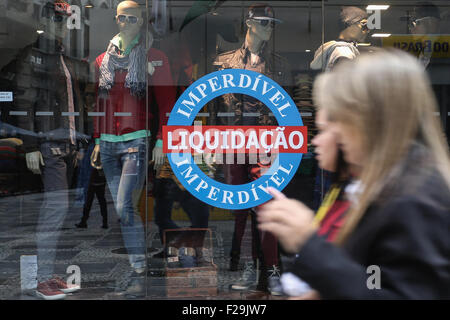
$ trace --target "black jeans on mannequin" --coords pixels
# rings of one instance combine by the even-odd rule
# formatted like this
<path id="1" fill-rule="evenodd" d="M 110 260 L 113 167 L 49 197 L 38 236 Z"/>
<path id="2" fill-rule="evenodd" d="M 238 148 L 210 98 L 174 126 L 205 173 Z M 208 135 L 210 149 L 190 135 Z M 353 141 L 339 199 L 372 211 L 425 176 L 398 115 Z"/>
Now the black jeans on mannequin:
<path id="1" fill-rule="evenodd" d="M 155 180 L 155 204 L 154 206 L 155 222 L 159 228 L 159 233 L 162 244 L 163 242 L 163 238 L 164 230 L 169 229 L 174 229 L 178 228 L 177 224 L 171 218 L 173 203 L 177 200 L 190 219 L 192 228 L 208 228 L 209 216 L 209 206 L 196 198 L 186 191 L 181 191 L 180 189 L 172 179 L 163 178 Z"/>

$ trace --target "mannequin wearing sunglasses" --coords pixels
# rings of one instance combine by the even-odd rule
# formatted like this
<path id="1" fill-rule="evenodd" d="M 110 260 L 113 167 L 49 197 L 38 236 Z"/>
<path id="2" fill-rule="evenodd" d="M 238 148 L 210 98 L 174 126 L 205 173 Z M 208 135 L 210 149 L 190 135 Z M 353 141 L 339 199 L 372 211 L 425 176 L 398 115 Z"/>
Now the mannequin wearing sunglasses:
<path id="1" fill-rule="evenodd" d="M 424 45 L 421 51 L 415 51 L 415 54 L 429 75 L 432 83 L 432 87 L 439 104 L 441 120 L 447 136 L 447 140 L 450 146 L 450 117 L 448 116 L 450 109 L 450 103 L 449 98 L 450 86 L 447 81 L 442 81 L 439 76 L 447 66 L 449 58 L 440 58 L 436 57 L 434 50 L 436 44 L 447 42 L 445 32 L 441 32 L 441 12 L 439 7 L 428 1 L 424 1 L 419 3 L 414 7 L 411 19 L 409 24 L 409 28 L 415 43 L 421 41 Z"/>
<path id="2" fill-rule="evenodd" d="M 275 24 L 275 22 L 268 19 L 247 19 L 246 22 L 248 29 L 245 41 L 246 41 L 247 47 L 251 54 L 251 60 L 254 61 L 258 59 L 257 57 L 259 56 L 266 42 L 270 40 Z"/>
<path id="3" fill-rule="evenodd" d="M 438 34 L 440 29 L 440 21 L 438 18 L 434 17 L 424 17 L 420 18 L 414 18 L 411 20 L 409 28 L 410 28 L 411 33 L 416 34 Z"/>
<path id="4" fill-rule="evenodd" d="M 412 34 L 422 35 L 431 34 L 435 35 L 440 33 L 440 24 L 441 20 L 439 8 L 430 2 L 424 1 L 414 7 L 413 13 L 409 23 L 409 29 Z"/>
<path id="5" fill-rule="evenodd" d="M 270 50 L 269 44 L 275 24 L 282 21 L 275 18 L 273 10 L 269 5 L 259 4 L 249 7 L 245 21 L 247 30 L 244 43 L 239 49 L 223 53 L 216 57 L 214 64 L 220 70 L 230 68 L 235 68 L 251 70 L 264 74 L 283 86 L 292 85 L 292 74 L 286 59 Z M 230 270 L 234 271 L 238 270 L 240 258 L 242 240 L 245 232 L 248 216 L 251 215 L 252 233 L 252 260 L 245 262 L 245 272 L 239 281 L 232 285 L 231 289 L 246 291 L 256 282 L 256 273 L 261 272 L 257 289 L 263 292 L 270 292 L 271 288 L 269 281 L 278 277 L 280 273 L 277 244 L 277 240 L 270 234 L 260 234 L 256 228 L 255 219 L 256 213 L 255 209 L 235 211 L 235 225 L 231 253 Z M 212 118 L 213 125 L 275 125 L 275 119 L 269 115 L 269 109 L 259 101 L 249 96 L 238 94 L 227 94 L 215 101 L 211 107 L 216 110 L 210 114 L 215 115 L 219 112 L 234 112 L 234 117 L 222 117 Z M 270 158 L 266 161 L 261 160 L 256 164 L 250 164 L 248 156 L 243 164 L 226 164 L 222 166 L 228 184 L 243 184 L 258 179 L 264 171 L 270 167 Z M 256 270 L 258 261 L 261 270 Z M 247 116 L 247 114 L 254 114 L 259 116 Z"/>
<path id="6" fill-rule="evenodd" d="M 309 64 L 312 70 L 321 70 L 326 72 L 330 71 L 341 61 L 354 59 L 361 54 L 356 44 L 365 41 L 369 33 L 367 26 L 367 20 L 368 16 L 366 11 L 360 8 L 352 6 L 342 7 L 340 14 L 340 23 L 342 26 L 342 30 L 336 40 L 332 40 L 325 43 L 316 50 L 313 61 Z M 318 208 L 321 202 L 323 195 L 327 192 L 331 185 L 331 173 L 320 169 L 317 170 L 314 195 L 314 207 Z"/>
<path id="7" fill-rule="evenodd" d="M 338 63 L 343 59 L 353 59 L 359 55 L 360 53 L 357 47 L 357 44 L 365 41 L 369 33 L 369 29 L 367 27 L 367 12 L 357 7 L 350 6 L 342 8 L 340 15 L 340 21 L 344 28 L 340 33 L 337 40 L 328 41 L 317 49 L 313 60 L 310 65 L 311 69 L 316 70 L 322 70 L 329 71 Z"/>
<path id="8" fill-rule="evenodd" d="M 435 37 L 439 35 L 440 31 L 440 13 L 438 7 L 428 2 L 424 2 L 414 8 L 413 12 L 413 16 L 409 23 L 409 29 L 414 38 L 418 38 L 417 41 L 426 42 L 430 42 L 427 40 L 431 40 L 432 45 L 428 48 L 424 49 L 417 53 L 420 60 L 426 69 L 427 69 L 431 62 L 433 54 L 434 43 L 436 39 Z"/>
<path id="9" fill-rule="evenodd" d="M 145 239 L 143 223 L 137 211 L 139 198 L 143 188 L 147 170 L 146 155 L 151 135 L 156 134 L 156 143 L 151 155 L 156 170 L 164 162 L 164 156 L 162 149 L 162 126 L 167 123 L 166 113 L 170 111 L 175 102 L 175 93 L 170 72 L 170 67 L 166 55 L 157 49 L 146 47 L 147 43 L 142 27 L 145 21 L 139 4 L 133 1 L 123 1 L 118 5 L 115 20 L 120 32 L 110 41 L 107 51 L 96 58 L 97 90 L 96 110 L 105 114 L 94 121 L 94 136 L 97 144 L 91 158 L 91 164 L 95 167 L 102 166 L 119 218 L 125 245 L 133 272 L 127 290 L 118 294 L 131 298 L 142 296 L 145 292 L 144 272 L 146 267 L 145 252 Z M 154 121 L 159 116 L 157 132 L 150 132 L 151 128 L 155 128 Z M 151 35 L 148 43 L 153 42 Z"/>

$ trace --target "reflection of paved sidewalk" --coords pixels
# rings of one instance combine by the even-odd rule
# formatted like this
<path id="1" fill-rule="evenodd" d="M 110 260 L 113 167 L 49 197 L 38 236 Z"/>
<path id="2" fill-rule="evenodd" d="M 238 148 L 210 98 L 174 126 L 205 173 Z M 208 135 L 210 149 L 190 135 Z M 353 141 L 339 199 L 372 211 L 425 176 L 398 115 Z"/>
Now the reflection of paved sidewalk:
<path id="1" fill-rule="evenodd" d="M 125 287 L 131 273 L 127 257 L 123 252 L 123 244 L 121 231 L 112 207 L 112 199 L 107 197 L 108 203 L 109 224 L 110 228 L 106 230 L 100 228 L 102 223 L 99 206 L 94 202 L 88 223 L 88 229 L 75 229 L 74 224 L 78 222 L 82 213 L 82 208 L 70 208 L 60 235 L 57 247 L 55 273 L 60 276 L 66 278 L 66 270 L 69 265 L 78 265 L 81 270 L 81 284 L 82 290 L 67 297 L 67 299 L 113 299 L 113 292 Z M 36 226 L 43 194 L 31 194 L 21 196 L 0 198 L 0 299 L 36 299 L 32 296 L 20 294 L 20 255 L 36 255 Z M 249 297 L 247 293 L 234 292 L 229 290 L 230 285 L 239 278 L 240 272 L 228 272 L 230 250 L 234 224 L 233 220 L 215 220 L 210 222 L 210 227 L 212 231 L 214 253 L 214 261 L 218 267 L 218 297 L 208 297 L 208 299 L 245 299 Z M 149 266 L 147 277 L 147 299 L 166 299 L 164 269 L 163 259 L 152 258 L 152 255 L 162 248 L 157 229 L 153 222 L 148 225 L 148 257 Z M 188 221 L 176 221 L 181 226 L 188 226 Z M 48 238 L 49 243 L 55 239 Z"/>

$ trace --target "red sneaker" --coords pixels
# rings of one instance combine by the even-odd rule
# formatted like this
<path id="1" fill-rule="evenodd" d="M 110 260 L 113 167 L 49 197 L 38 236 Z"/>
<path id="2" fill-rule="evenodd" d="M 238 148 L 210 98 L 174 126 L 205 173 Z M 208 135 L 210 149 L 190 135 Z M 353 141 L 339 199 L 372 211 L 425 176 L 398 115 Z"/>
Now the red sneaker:
<path id="1" fill-rule="evenodd" d="M 58 300 L 66 298 L 66 294 L 57 288 L 53 282 L 49 281 L 51 280 L 40 283 L 38 283 L 36 290 L 36 294 L 37 296 L 46 300 Z"/>
<path id="2" fill-rule="evenodd" d="M 58 277 L 55 277 L 50 280 L 49 281 L 53 283 L 57 289 L 58 289 L 64 293 L 71 293 L 79 290 L 81 286 L 72 284 L 67 284 L 65 281 Z"/>

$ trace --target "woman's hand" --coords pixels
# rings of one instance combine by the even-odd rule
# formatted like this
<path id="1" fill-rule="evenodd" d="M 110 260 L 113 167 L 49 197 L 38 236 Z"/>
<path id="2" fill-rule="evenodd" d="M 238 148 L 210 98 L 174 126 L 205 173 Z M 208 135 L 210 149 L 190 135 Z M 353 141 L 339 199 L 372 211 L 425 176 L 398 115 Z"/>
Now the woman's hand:
<path id="1" fill-rule="evenodd" d="M 268 191 L 275 199 L 260 207 L 258 214 L 259 229 L 263 231 L 268 231 L 275 235 L 285 250 L 290 253 L 297 253 L 310 236 L 316 232 L 317 228 L 313 225 L 314 212 L 299 201 L 286 198 L 281 192 L 269 186 Z"/>

